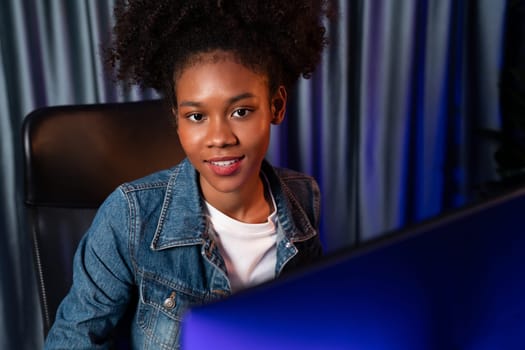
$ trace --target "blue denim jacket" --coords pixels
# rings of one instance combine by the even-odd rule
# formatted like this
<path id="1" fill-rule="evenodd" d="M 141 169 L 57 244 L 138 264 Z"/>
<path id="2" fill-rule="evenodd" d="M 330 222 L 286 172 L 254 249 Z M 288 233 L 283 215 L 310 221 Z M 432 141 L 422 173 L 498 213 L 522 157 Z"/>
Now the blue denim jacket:
<path id="1" fill-rule="evenodd" d="M 130 341 L 134 349 L 171 349 L 179 347 L 180 323 L 184 313 L 189 307 L 219 299 L 232 294 L 224 262 L 210 235 L 211 225 L 205 214 L 204 205 L 200 195 L 197 173 L 187 159 L 175 167 L 120 186 L 101 206 L 90 228 L 80 243 L 74 259 L 73 286 L 57 311 L 56 320 L 46 340 L 45 349 L 100 349 L 109 347 L 113 328 L 131 306 L 132 316 Z M 275 269 L 277 276 L 290 269 L 307 264 L 321 255 L 321 247 L 318 234 L 320 194 L 317 184 L 311 177 L 289 170 L 274 168 L 264 161 L 262 170 L 268 179 L 277 207 L 277 259 Z"/>

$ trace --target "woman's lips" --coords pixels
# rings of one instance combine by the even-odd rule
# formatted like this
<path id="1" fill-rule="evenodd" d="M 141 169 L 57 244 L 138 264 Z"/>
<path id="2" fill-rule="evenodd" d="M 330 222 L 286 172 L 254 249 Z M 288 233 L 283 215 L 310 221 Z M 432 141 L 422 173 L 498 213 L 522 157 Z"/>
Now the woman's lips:
<path id="1" fill-rule="evenodd" d="M 214 174 L 221 176 L 226 176 L 234 174 L 241 166 L 241 162 L 244 157 L 236 157 L 234 158 L 230 157 L 226 158 L 222 157 L 223 158 L 216 158 L 205 161 Z"/>

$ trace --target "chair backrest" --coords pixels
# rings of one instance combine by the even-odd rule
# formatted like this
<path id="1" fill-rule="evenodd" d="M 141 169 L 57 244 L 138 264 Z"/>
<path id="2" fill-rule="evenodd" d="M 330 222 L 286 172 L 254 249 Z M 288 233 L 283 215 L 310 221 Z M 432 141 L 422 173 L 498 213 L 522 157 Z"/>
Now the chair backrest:
<path id="1" fill-rule="evenodd" d="M 27 116 L 23 125 L 25 172 L 25 205 L 28 216 L 28 224 L 31 234 L 45 337 L 54 320 L 57 307 L 71 286 L 73 256 L 79 241 L 89 226 L 97 209 L 106 197 L 120 184 L 172 166 L 185 158 L 170 113 L 162 100 L 105 104 L 46 107 L 34 111 Z"/>

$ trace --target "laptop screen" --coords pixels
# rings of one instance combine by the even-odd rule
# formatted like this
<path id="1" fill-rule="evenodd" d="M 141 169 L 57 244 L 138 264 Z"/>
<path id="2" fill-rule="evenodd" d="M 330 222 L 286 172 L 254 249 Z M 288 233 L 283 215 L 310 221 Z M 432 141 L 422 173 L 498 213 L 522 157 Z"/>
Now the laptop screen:
<path id="1" fill-rule="evenodd" d="M 525 343 L 525 191 L 517 191 L 449 214 L 408 229 L 396 232 L 383 239 L 358 249 L 350 249 L 329 255 L 316 265 L 299 272 L 239 293 L 221 301 L 191 309 L 183 321 L 182 346 L 187 349 L 450 349 L 522 349 Z"/>

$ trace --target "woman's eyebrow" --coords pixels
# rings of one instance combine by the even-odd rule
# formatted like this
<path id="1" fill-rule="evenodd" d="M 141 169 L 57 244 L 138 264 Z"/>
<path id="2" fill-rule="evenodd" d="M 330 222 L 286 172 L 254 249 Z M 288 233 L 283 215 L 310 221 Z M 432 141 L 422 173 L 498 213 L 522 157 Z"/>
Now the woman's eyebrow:
<path id="1" fill-rule="evenodd" d="M 200 107 L 202 104 L 203 103 L 191 101 L 184 101 L 179 104 L 180 107 Z"/>
<path id="2" fill-rule="evenodd" d="M 228 99 L 228 104 L 233 104 L 241 100 L 248 98 L 252 98 L 256 97 L 253 93 L 247 92 L 248 93 L 243 93 L 239 95 L 232 97 Z M 181 107 L 201 107 L 203 104 L 201 102 L 191 101 L 183 101 L 178 105 Z"/>
<path id="3" fill-rule="evenodd" d="M 247 92 L 233 97 L 228 100 L 229 104 L 232 104 L 244 99 L 248 98 L 252 98 L 256 97 L 255 95 L 249 92 Z"/>

